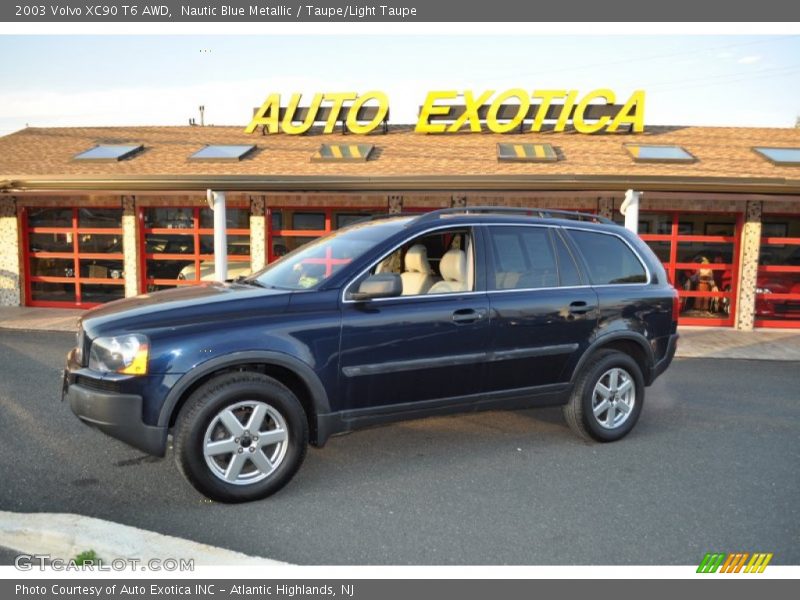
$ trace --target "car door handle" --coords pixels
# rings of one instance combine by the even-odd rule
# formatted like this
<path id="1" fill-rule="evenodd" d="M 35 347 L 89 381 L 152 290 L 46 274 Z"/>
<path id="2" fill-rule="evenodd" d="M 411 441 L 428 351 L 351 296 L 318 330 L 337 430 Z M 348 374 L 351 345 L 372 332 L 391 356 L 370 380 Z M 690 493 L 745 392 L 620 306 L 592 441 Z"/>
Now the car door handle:
<path id="1" fill-rule="evenodd" d="M 460 309 L 455 311 L 454 311 L 451 318 L 454 323 L 470 323 L 478 321 L 485 317 L 487 313 L 487 309 Z"/>
<path id="2" fill-rule="evenodd" d="M 569 312 L 573 314 L 584 314 L 593 310 L 596 306 L 591 305 L 584 301 L 575 301 L 569 304 Z"/>

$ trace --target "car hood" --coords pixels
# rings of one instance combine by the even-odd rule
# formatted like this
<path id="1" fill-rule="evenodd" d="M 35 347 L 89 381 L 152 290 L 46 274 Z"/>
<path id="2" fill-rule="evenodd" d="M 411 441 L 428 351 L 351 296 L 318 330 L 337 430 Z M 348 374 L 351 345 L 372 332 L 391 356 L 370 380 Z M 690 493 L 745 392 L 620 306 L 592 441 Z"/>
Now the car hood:
<path id="1" fill-rule="evenodd" d="M 206 323 L 219 320 L 240 318 L 244 315 L 252 315 L 281 312 L 285 309 L 291 296 L 291 291 L 261 288 L 243 284 L 211 282 L 150 293 L 111 302 L 90 310 L 82 316 L 81 323 L 86 332 L 93 338 L 98 335 L 140 331 L 168 326 L 172 328 L 193 323 Z"/>

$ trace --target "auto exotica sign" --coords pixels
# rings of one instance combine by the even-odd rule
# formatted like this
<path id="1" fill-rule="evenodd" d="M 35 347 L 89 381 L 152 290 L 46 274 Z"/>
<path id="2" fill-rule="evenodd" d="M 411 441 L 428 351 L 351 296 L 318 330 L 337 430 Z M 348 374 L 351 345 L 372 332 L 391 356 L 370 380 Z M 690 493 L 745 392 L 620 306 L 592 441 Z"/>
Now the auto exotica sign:
<path id="1" fill-rule="evenodd" d="M 644 91 L 636 89 L 623 104 L 617 104 L 617 95 L 611 89 L 597 89 L 582 95 L 576 90 L 535 90 L 531 92 L 520 87 L 496 93 L 494 89 L 480 92 L 447 90 L 429 92 L 419 110 L 415 131 L 421 133 L 448 133 L 460 131 L 506 133 L 517 131 L 541 132 L 546 125 L 554 131 L 564 131 L 569 123 L 579 133 L 615 132 L 621 128 L 638 133 L 644 131 Z M 378 90 L 360 94 L 353 92 L 315 93 L 309 106 L 300 106 L 302 94 L 294 92 L 286 106 L 281 106 L 281 94 L 270 94 L 254 114 L 245 131 L 250 134 L 260 128 L 263 134 L 304 134 L 318 123 L 324 124 L 323 133 L 332 133 L 339 122 L 350 133 L 366 135 L 382 125 L 386 129 L 389 113 L 389 97 Z"/>

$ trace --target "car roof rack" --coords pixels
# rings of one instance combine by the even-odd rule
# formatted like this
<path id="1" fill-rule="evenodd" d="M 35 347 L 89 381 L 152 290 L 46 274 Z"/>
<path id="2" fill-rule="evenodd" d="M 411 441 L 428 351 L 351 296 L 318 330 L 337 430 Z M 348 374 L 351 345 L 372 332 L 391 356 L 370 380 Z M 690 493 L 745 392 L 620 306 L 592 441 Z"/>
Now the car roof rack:
<path id="1" fill-rule="evenodd" d="M 391 213 L 387 212 L 385 213 L 377 213 L 370 215 L 364 215 L 369 217 L 368 220 L 380 220 L 390 218 L 398 218 L 419 217 L 420 215 L 426 213 L 414 212 L 403 212 Z"/>
<path id="2" fill-rule="evenodd" d="M 443 216 L 464 214 L 514 214 L 544 218 L 558 218 L 609 224 L 615 224 L 611 219 L 595 214 L 562 210 L 528 207 L 468 206 L 442 209 L 424 213 L 413 222 L 418 223 L 437 219 Z"/>

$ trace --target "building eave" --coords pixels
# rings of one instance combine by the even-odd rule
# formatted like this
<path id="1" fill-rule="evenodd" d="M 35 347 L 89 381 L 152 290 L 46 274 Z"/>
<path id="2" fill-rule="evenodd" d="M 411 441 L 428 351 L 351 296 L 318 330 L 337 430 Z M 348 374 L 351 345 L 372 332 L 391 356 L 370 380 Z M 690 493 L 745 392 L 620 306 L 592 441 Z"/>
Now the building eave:
<path id="1" fill-rule="evenodd" d="M 117 192 L 197 191 L 209 189 L 246 192 L 273 191 L 376 191 L 380 190 L 407 191 L 464 190 L 483 191 L 583 190 L 619 191 L 631 188 L 648 191 L 723 192 L 773 194 L 800 194 L 800 179 L 769 178 L 575 175 L 466 175 L 459 176 L 413 175 L 365 177 L 328 176 L 176 175 L 154 175 L 125 177 L 45 176 L 13 177 L 3 181 L 0 190 L 6 193 L 62 191 Z"/>

